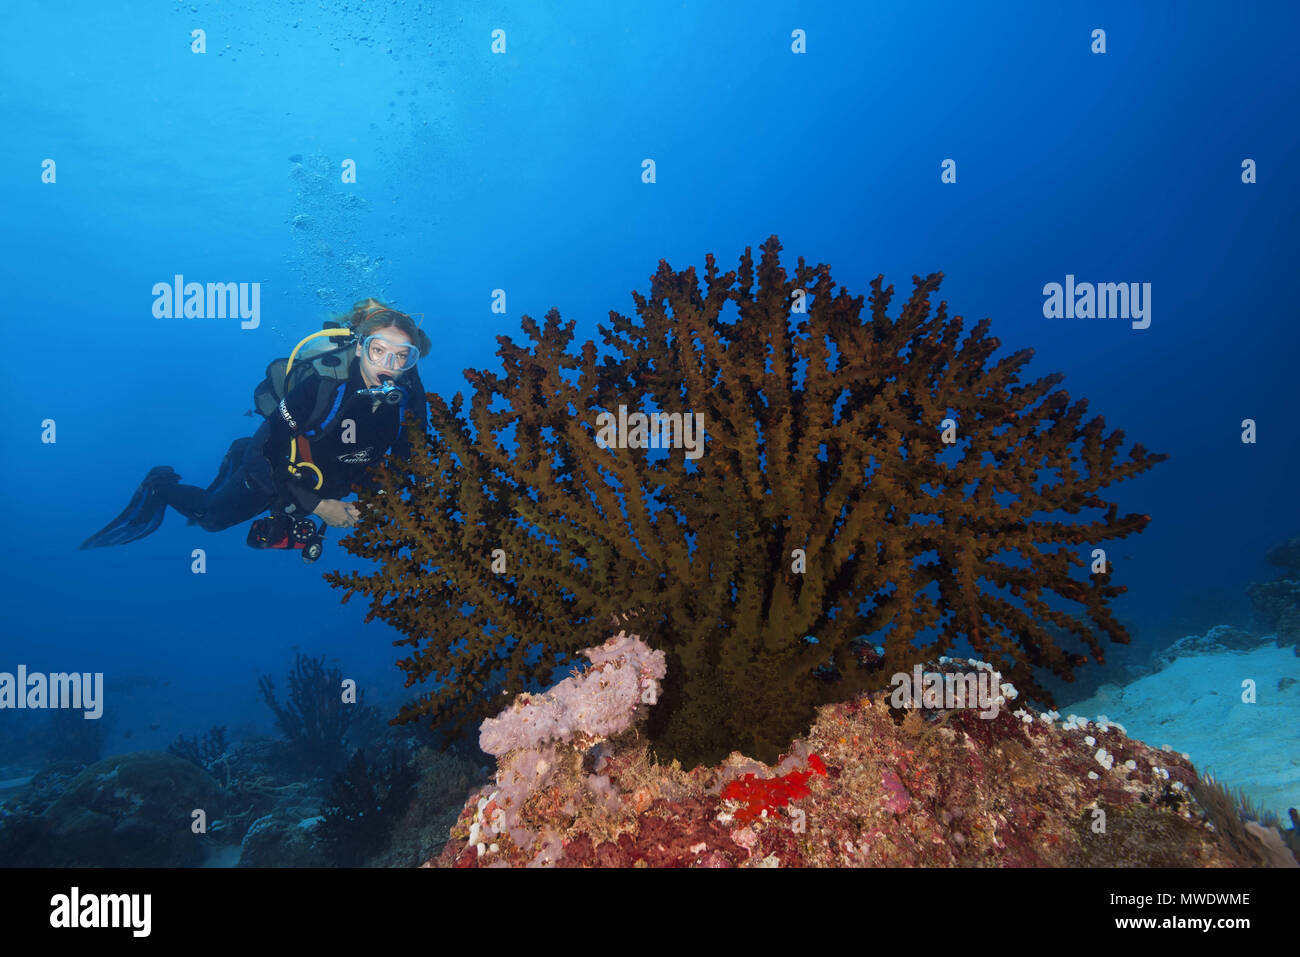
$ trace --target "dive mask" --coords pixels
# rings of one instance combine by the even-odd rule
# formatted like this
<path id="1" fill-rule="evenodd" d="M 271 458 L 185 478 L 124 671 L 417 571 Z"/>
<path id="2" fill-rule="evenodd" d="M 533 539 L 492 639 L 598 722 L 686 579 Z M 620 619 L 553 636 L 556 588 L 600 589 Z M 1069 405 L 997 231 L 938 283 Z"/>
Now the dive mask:
<path id="1" fill-rule="evenodd" d="M 403 372 L 414 368 L 420 356 L 419 350 L 413 343 L 392 343 L 381 335 L 376 334 L 365 338 L 362 343 L 362 351 L 375 366 L 394 372 Z"/>

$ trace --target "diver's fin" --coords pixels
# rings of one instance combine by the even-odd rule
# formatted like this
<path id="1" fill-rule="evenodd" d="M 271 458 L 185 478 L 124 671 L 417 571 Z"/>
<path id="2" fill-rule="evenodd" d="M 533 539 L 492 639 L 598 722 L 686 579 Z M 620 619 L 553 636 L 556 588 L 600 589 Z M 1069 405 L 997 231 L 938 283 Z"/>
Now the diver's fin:
<path id="1" fill-rule="evenodd" d="M 85 549 L 125 544 L 153 533 L 161 525 L 166 509 L 166 503 L 158 493 L 159 486 L 179 481 L 179 476 L 169 467 L 164 466 L 152 469 L 133 495 L 131 501 L 123 512 L 101 530 L 88 538 L 79 547 Z"/>

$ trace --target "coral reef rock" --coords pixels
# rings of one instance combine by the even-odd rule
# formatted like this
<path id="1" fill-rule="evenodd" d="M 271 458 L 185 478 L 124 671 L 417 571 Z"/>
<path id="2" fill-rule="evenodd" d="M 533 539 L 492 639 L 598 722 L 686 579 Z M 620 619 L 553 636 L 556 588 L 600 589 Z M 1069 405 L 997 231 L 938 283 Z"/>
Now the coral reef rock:
<path id="1" fill-rule="evenodd" d="M 1300 723 L 1300 699 L 1294 687 L 1300 682 L 1300 661 L 1289 648 L 1267 639 L 1253 645 L 1243 644 L 1242 632 L 1218 627 L 1201 637 L 1190 636 L 1172 647 L 1180 650 L 1159 671 L 1127 684 L 1105 684 L 1094 694 L 1069 704 L 1069 709 L 1081 714 L 1111 716 L 1133 734 L 1188 754 L 1197 766 L 1244 790 L 1251 800 L 1279 815 L 1291 807 L 1300 807 L 1300 762 L 1296 753 L 1294 728 Z M 1243 700 L 1247 680 L 1253 685 L 1253 700 Z"/>
<path id="2" fill-rule="evenodd" d="M 272 812 L 252 822 L 242 841 L 237 867 L 321 867 L 328 863 L 316 836 L 323 820 L 320 816 L 303 817 Z"/>
<path id="3" fill-rule="evenodd" d="M 195 866 L 204 859 L 209 841 L 191 830 L 193 810 L 202 809 L 210 820 L 218 816 L 222 799 L 217 783 L 199 767 L 176 756 L 158 751 L 144 751 L 112 756 L 87 767 L 68 786 L 67 791 L 44 812 L 41 820 L 48 843 L 41 858 L 68 866 Z"/>
<path id="4" fill-rule="evenodd" d="M 424 866 L 691 866 L 714 867 L 869 866 L 1257 866 L 1277 862 L 1277 831 L 1245 842 L 1227 840 L 1191 792 L 1199 777 L 1188 759 L 1129 738 L 1118 724 L 1004 705 L 989 719 L 975 709 L 898 710 L 887 695 L 877 692 L 822 706 L 807 737 L 796 739 L 773 767 L 734 752 L 716 766 L 691 769 L 658 763 L 635 726 L 593 745 L 588 739 L 549 740 L 538 750 L 523 748 L 500 755 L 497 782 L 472 792 L 442 852 Z M 534 779 L 526 790 L 504 778 L 523 764 Z M 944 668 L 986 665 L 946 658 Z M 1001 686 L 1006 698 L 1016 697 L 1010 685 Z"/>

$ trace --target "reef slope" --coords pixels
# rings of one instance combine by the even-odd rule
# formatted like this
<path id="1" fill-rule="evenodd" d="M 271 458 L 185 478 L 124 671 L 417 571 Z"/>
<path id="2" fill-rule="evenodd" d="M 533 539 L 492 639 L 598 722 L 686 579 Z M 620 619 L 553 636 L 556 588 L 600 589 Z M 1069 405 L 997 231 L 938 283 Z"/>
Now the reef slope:
<path id="1" fill-rule="evenodd" d="M 471 793 L 442 853 L 424 866 L 977 866 L 1000 867 L 1119 866 L 1227 867 L 1293 863 L 1275 829 L 1243 831 L 1239 822 L 1216 822 L 1193 794 L 1206 792 L 1189 760 L 1129 738 L 1121 727 L 1005 705 L 994 719 L 981 718 L 976 709 L 898 711 L 884 692 L 821 707 L 809 735 L 795 741 L 774 767 L 734 753 L 718 765 L 691 769 L 657 763 L 635 725 L 603 742 L 558 743 L 548 748 L 534 787 L 512 790 L 506 779 L 520 752 L 502 755 L 497 782 Z"/>

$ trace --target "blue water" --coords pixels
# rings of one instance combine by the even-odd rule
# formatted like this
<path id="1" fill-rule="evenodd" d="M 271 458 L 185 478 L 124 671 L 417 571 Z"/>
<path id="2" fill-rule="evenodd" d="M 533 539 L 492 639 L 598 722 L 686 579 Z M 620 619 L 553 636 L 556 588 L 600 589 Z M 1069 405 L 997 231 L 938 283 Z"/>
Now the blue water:
<path id="1" fill-rule="evenodd" d="M 0 460 L 8 487 L 0 630 L 0 669 L 102 671 L 132 690 L 109 703 L 110 752 L 155 746 L 219 723 L 270 731 L 255 675 L 287 672 L 295 648 L 337 658 L 377 703 L 406 701 L 393 633 L 320 579 L 325 568 L 360 568 L 331 538 L 320 565 L 246 547 L 243 528 L 207 535 L 171 514 L 155 536 L 121 548 L 79 552 L 76 545 L 119 511 L 149 467 L 169 463 L 190 483 L 207 485 L 230 441 L 256 426 L 244 413 L 267 362 L 354 300 L 373 294 L 422 317 L 438 348 L 420 364 L 425 387 L 448 396 L 464 389 L 463 368 L 497 368 L 496 339 L 555 306 L 588 339 L 612 309 L 629 314 L 661 257 L 680 270 L 714 253 L 725 270 L 775 232 L 790 270 L 798 256 L 824 263 L 856 295 L 880 272 L 904 299 L 914 274 L 945 272 L 940 298 L 971 323 L 988 315 L 1005 353 L 1032 346 L 1031 376 L 1064 371 L 1064 389 L 1169 461 L 1110 491 L 1123 510 L 1152 514 L 1149 530 L 1115 546 L 1116 580 L 1131 589 L 1116 605 L 1138 642 L 1156 643 L 1246 615 L 1246 584 L 1274 576 L 1262 553 L 1299 529 L 1293 271 L 1297 258 L 1296 73 L 1289 65 L 1298 14 L 1291 4 L 1210 5 L 890 3 L 746 4 L 188 3 L 48 4 L 11 0 L 0 10 L 4 214 L 3 269 L 11 347 Z M 193 281 L 260 282 L 261 324 L 246 330 L 234 319 L 155 319 L 151 288 L 179 273 Z M 1115 320 L 1043 318 L 1043 287 L 1071 274 L 1081 281 L 1152 283 L 1151 327 Z M 1259 443 L 1241 444 L 1242 419 L 1257 420 Z M 1106 29 L 1107 53 L 1090 53 L 1091 30 Z M 807 54 L 791 53 L 793 29 L 807 31 Z M 1244 158 L 1258 163 L 1258 183 L 1241 183 Z M 206 549 L 207 574 L 191 573 L 194 548 Z M 207 53 L 190 52 L 194 28 L 206 30 Z M 491 53 L 492 30 L 505 30 L 507 53 Z M 640 181 L 644 158 L 655 159 L 657 183 Z M 957 183 L 941 183 L 942 162 L 956 160 Z M 356 184 L 339 181 L 344 161 L 356 161 Z M 507 290 L 507 312 L 492 312 L 494 289 Z M 42 183 L 43 160 L 55 160 L 57 182 Z M 42 443 L 43 421 L 55 422 L 57 442 Z"/>

